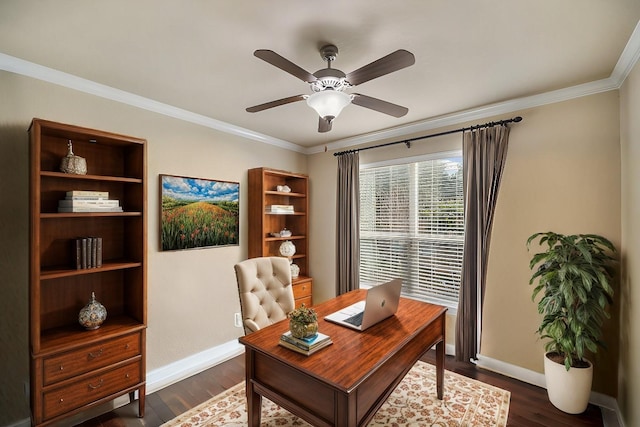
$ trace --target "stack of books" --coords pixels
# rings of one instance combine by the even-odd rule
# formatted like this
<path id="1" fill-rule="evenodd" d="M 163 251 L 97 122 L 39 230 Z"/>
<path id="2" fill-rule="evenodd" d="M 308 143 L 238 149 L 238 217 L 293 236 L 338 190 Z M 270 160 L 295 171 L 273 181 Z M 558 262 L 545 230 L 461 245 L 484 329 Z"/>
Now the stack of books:
<path id="1" fill-rule="evenodd" d="M 292 205 L 267 205 L 266 207 L 267 213 L 291 214 L 295 213 L 294 212 L 294 206 Z"/>
<path id="2" fill-rule="evenodd" d="M 318 333 L 310 337 L 300 339 L 292 336 L 290 330 L 281 336 L 279 343 L 282 346 L 308 356 L 333 343 L 329 336 L 318 332 Z"/>
<path id="3" fill-rule="evenodd" d="M 80 237 L 75 240 L 75 251 L 76 269 L 98 268 L 102 266 L 102 237 Z"/>
<path id="4" fill-rule="evenodd" d="M 79 212 L 124 212 L 118 200 L 113 200 L 109 199 L 109 193 L 104 191 L 97 191 L 76 190 L 72 191 L 67 191 L 65 199 L 58 201 L 58 213 Z"/>

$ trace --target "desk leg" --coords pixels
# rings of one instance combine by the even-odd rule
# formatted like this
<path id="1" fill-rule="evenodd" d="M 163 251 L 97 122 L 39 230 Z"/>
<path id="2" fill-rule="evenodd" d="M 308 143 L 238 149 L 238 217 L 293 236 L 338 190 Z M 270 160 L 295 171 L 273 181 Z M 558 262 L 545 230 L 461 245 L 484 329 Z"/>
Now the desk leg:
<path id="1" fill-rule="evenodd" d="M 254 391 L 254 386 L 252 381 L 247 381 L 246 386 L 247 401 L 247 405 L 248 425 L 252 427 L 259 427 L 261 423 L 261 418 L 262 396 Z"/>
<path id="2" fill-rule="evenodd" d="M 444 371 L 445 353 L 445 346 L 444 339 L 436 344 L 436 376 L 437 394 L 437 398 L 441 400 L 443 399 Z"/>

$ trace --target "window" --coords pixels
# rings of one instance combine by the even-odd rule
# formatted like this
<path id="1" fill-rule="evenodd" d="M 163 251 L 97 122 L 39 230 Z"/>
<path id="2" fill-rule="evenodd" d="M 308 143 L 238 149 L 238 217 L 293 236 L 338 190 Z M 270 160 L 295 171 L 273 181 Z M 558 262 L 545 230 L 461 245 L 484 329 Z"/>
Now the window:
<path id="1" fill-rule="evenodd" d="M 426 158 L 410 159 L 410 163 L 362 165 L 360 172 L 360 268 L 361 286 L 365 287 L 398 277 L 403 279 L 403 295 L 457 309 L 458 295 L 461 277 L 464 231 L 462 156 L 459 151 Z"/>

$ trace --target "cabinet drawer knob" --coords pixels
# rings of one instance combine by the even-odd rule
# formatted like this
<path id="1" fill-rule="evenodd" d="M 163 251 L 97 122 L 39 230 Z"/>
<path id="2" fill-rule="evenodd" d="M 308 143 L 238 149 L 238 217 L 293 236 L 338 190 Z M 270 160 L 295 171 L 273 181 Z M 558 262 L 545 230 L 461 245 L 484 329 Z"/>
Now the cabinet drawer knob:
<path id="1" fill-rule="evenodd" d="M 63 371 L 64 369 L 63 365 L 60 365 L 59 367 L 59 371 Z"/>
<path id="2" fill-rule="evenodd" d="M 100 388 L 103 384 L 103 379 L 100 379 L 97 385 L 88 384 L 89 388 L 94 390 Z"/>
<path id="3" fill-rule="evenodd" d="M 130 347 L 131 346 L 127 343 L 125 346 L 125 350 L 126 348 L 128 350 Z"/>
<path id="4" fill-rule="evenodd" d="M 103 351 L 102 347 L 98 352 L 95 353 L 91 352 L 88 355 L 89 359 L 94 359 L 102 355 Z"/>
<path id="5" fill-rule="evenodd" d="M 61 397 L 59 400 L 59 403 L 63 403 L 64 401 L 63 397 L 62 399 Z"/>

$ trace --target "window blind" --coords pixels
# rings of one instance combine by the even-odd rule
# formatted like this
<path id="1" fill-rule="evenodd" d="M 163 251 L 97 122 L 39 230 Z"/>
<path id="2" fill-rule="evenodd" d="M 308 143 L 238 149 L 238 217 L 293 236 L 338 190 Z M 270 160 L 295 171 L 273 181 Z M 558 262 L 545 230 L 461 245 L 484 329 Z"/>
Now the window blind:
<path id="1" fill-rule="evenodd" d="M 456 308 L 461 277 L 464 230 L 464 221 L 462 161 L 461 155 L 420 161 L 411 163 L 362 168 L 360 172 L 360 257 L 361 285 L 368 286 L 398 277 L 403 279 L 403 295 Z"/>

